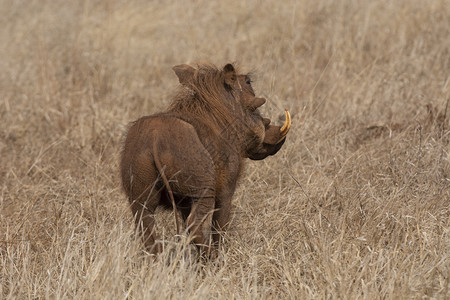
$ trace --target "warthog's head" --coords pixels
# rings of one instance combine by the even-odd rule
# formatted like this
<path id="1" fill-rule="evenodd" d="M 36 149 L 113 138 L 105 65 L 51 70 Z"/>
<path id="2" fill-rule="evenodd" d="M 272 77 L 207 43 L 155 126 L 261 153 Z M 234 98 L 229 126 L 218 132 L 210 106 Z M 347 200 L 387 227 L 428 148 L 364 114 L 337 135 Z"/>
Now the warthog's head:
<path id="1" fill-rule="evenodd" d="M 181 84 L 191 90 L 194 106 L 200 105 L 204 107 L 196 107 L 194 111 L 201 112 L 205 111 L 205 118 L 212 117 L 211 121 L 219 125 L 226 134 L 228 139 L 232 139 L 238 145 L 243 157 L 247 157 L 253 160 L 260 160 L 277 152 L 285 142 L 285 138 L 291 126 L 291 120 L 288 110 L 285 111 L 286 119 L 284 126 L 270 125 L 270 120 L 261 116 L 258 108 L 265 103 L 266 99 L 256 97 L 249 75 L 243 74 L 237 74 L 235 67 L 231 64 L 226 64 L 222 70 L 218 70 L 210 66 L 201 66 L 197 69 L 185 64 L 173 68 Z"/>

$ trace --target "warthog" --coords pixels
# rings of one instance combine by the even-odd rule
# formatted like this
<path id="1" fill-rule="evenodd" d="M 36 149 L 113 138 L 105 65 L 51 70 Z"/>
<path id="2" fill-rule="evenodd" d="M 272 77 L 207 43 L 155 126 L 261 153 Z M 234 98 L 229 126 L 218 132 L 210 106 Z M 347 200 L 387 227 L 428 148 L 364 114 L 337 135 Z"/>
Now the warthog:
<path id="1" fill-rule="evenodd" d="M 245 158 L 260 160 L 276 153 L 282 147 L 291 124 L 290 114 L 285 110 L 286 122 L 282 127 L 270 125 L 270 120 L 261 116 L 257 108 L 265 103 L 265 98 L 256 98 L 249 76 L 237 74 L 233 64 L 226 64 L 222 70 L 210 65 L 201 65 L 196 69 L 188 65 L 178 65 L 173 68 L 182 86 L 170 105 L 166 112 L 140 118 L 132 124 L 128 131 L 121 158 L 121 172 L 123 188 L 129 200 L 135 219 L 137 228 L 142 236 L 147 250 L 153 253 L 161 252 L 161 245 L 156 242 L 154 212 L 158 205 L 174 208 L 177 230 L 180 230 L 176 215 L 180 213 L 194 242 L 200 249 L 202 253 L 215 249 L 219 239 L 218 233 L 226 228 L 230 219 L 231 201 Z"/>

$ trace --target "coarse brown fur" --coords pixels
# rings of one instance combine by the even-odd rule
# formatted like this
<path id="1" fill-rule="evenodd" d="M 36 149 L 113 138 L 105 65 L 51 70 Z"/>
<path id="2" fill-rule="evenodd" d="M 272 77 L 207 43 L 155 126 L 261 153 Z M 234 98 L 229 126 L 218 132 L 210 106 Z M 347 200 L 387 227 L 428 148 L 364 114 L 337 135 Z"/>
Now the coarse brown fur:
<path id="1" fill-rule="evenodd" d="M 134 122 L 128 131 L 122 154 L 121 167 L 122 183 L 131 205 L 138 229 L 143 237 L 147 250 L 156 253 L 161 251 L 161 246 L 155 242 L 156 238 L 154 227 L 154 211 L 158 205 L 173 207 L 175 213 L 179 211 L 195 243 L 203 250 L 209 252 L 211 244 L 218 245 L 218 232 L 226 228 L 230 219 L 231 201 L 245 158 L 259 160 L 276 153 L 284 143 L 285 137 L 280 134 L 280 127 L 271 125 L 269 120 L 262 117 L 257 108 L 265 103 L 265 98 L 256 98 L 248 75 L 238 75 L 233 64 L 227 64 L 222 70 L 210 65 L 201 65 L 196 69 L 187 65 L 174 66 L 174 70 L 182 86 L 166 112 L 141 118 Z M 213 241 L 210 237 L 213 232 Z"/>

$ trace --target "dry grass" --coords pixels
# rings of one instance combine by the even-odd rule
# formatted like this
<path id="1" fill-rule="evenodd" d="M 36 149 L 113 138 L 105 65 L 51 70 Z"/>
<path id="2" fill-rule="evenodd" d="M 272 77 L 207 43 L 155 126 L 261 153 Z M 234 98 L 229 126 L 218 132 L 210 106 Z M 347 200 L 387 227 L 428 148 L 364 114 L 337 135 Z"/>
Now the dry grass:
<path id="1" fill-rule="evenodd" d="M 0 2 L 0 205 L 0 298 L 157 299 L 218 298 L 222 299 L 275 298 L 297 299 L 314 298 L 449 298 L 450 216 L 450 1 L 422 1 L 206 1 L 21 1 L 5 0 Z M 284 147 L 277 155 L 260 162 L 249 162 L 234 199 L 234 219 L 218 261 L 190 263 L 181 254 L 167 263 L 170 250 L 154 261 L 142 253 L 140 241 L 134 238 L 131 214 L 119 185 L 118 160 L 125 125 L 143 114 L 152 114 L 165 108 L 178 81 L 170 68 L 176 64 L 206 59 L 218 65 L 234 60 L 257 74 L 256 91 L 271 100 L 261 112 L 275 120 L 285 107 L 293 112 L 293 128 Z M 159 230 L 169 242 L 174 241 L 174 224 L 168 212 L 160 212 Z"/>

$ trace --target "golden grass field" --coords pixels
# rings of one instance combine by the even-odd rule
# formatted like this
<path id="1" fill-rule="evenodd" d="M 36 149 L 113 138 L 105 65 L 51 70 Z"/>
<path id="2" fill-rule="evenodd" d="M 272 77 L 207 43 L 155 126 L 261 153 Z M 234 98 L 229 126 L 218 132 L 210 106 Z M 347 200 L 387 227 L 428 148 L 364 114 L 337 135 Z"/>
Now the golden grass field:
<path id="1" fill-rule="evenodd" d="M 1 0 L 0 11 L 0 298 L 5 299 L 311 299 L 450 299 L 450 4 L 449 0 L 242 1 L 123 1 Z M 263 161 L 248 161 L 233 201 L 233 220 L 216 261 L 189 261 L 176 237 L 171 211 L 157 211 L 158 229 L 168 248 L 155 260 L 143 252 L 141 242 L 134 234 L 134 224 L 119 178 L 119 158 L 126 126 L 138 117 L 165 110 L 179 83 L 171 68 L 176 64 L 209 61 L 221 67 L 228 62 L 238 62 L 242 71 L 256 74 L 255 92 L 269 100 L 260 111 L 278 124 L 284 108 L 291 110 L 293 126 L 280 153 Z"/>

